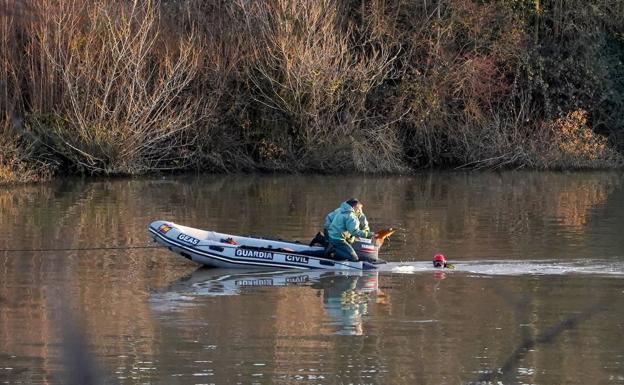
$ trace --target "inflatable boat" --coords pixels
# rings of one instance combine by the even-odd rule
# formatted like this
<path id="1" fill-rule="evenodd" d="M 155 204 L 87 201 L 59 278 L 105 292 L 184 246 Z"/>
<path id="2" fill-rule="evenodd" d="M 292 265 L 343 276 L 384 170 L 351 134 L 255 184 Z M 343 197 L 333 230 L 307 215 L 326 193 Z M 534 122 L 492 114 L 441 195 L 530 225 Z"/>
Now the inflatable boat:
<path id="1" fill-rule="evenodd" d="M 357 238 L 353 244 L 355 250 L 361 260 L 356 262 L 333 259 L 330 251 L 322 246 L 313 246 L 295 242 L 263 238 L 251 236 L 239 236 L 198 229 L 177 224 L 172 222 L 159 220 L 151 223 L 148 229 L 153 240 L 165 246 L 171 251 L 193 261 L 207 266 L 225 268 L 263 268 L 349 270 L 369 270 L 376 269 L 378 264 L 386 262 L 377 258 L 378 252 L 385 238 L 395 231 L 389 229 L 378 233 L 371 239 Z"/>

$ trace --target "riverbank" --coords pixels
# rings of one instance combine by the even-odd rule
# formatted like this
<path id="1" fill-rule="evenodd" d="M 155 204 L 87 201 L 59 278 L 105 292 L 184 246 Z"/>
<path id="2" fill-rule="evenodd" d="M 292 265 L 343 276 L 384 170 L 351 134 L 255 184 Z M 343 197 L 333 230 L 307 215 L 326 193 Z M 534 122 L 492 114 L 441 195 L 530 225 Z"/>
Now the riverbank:
<path id="1" fill-rule="evenodd" d="M 393 166 L 379 169 L 367 167 L 376 161 L 383 162 L 384 158 L 378 159 L 370 158 L 361 163 L 350 162 L 321 169 L 315 165 L 311 167 L 293 160 L 287 164 L 271 161 L 254 160 L 253 154 L 243 154 L 241 162 L 221 163 L 216 168 L 214 162 L 203 166 L 199 162 L 205 158 L 193 159 L 172 159 L 174 163 L 187 163 L 186 167 L 145 168 L 135 171 L 95 172 L 73 165 L 68 168 L 63 159 L 55 156 L 47 146 L 45 153 L 39 153 L 30 146 L 24 148 L 14 141 L 0 143 L 0 185 L 7 184 L 41 182 L 59 178 L 84 175 L 93 177 L 106 176 L 128 176 L 194 173 L 278 173 L 367 174 L 389 175 L 417 173 L 427 169 L 450 170 L 512 170 L 510 169 L 569 171 L 624 169 L 623 156 L 610 146 L 605 138 L 595 135 L 586 127 L 567 135 L 572 137 L 567 141 L 549 143 L 548 148 L 540 152 L 533 149 L 529 152 L 521 148 L 516 152 L 485 159 L 479 159 L 464 163 L 460 163 L 450 157 L 446 160 L 446 164 L 412 165 L 406 160 L 393 162 Z M 395 154 L 400 159 L 405 154 Z"/>
<path id="2" fill-rule="evenodd" d="M 323 1 L 295 3 L 283 0 L 256 3 L 195 1 L 123 3 L 111 1 L 8 1 L 0 21 L 0 162 L 0 182 L 46 180 L 59 175 L 137 175 L 167 171 L 250 172 L 404 173 L 425 168 L 511 169 L 601 169 L 622 167 L 624 148 L 624 38 L 624 8 L 616 2 L 604 2 L 591 7 L 581 0 L 561 4 L 546 2 L 474 2 L 469 0 L 406 3 L 398 0 L 351 2 Z"/>

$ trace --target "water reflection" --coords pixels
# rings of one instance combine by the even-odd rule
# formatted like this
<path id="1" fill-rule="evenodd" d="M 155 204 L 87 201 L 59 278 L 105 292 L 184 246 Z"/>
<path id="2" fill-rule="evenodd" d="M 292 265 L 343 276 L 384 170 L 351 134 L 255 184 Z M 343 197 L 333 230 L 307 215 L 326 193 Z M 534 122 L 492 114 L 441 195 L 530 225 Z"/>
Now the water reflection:
<path id="1" fill-rule="evenodd" d="M 332 318 L 337 329 L 337 334 L 344 335 L 363 335 L 363 318 L 368 314 L 368 304 L 372 299 L 371 294 L 376 294 L 378 287 L 378 274 L 375 272 L 361 275 L 331 275 L 322 277 L 311 287 L 322 290 L 322 295 L 325 312 Z"/>
<path id="2" fill-rule="evenodd" d="M 172 283 L 165 289 L 153 294 L 150 299 L 151 308 L 157 312 L 170 312 L 181 311 L 190 306 L 202 306 L 201 297 L 214 297 L 239 295 L 254 289 L 287 286 L 298 286 L 316 290 L 316 295 L 322 298 L 323 311 L 332 320 L 328 323 L 334 328 L 337 335 L 362 335 L 364 331 L 364 319 L 369 311 L 369 303 L 373 301 L 381 305 L 387 305 L 385 293 L 378 288 L 379 272 L 301 271 L 247 271 L 200 268 Z"/>

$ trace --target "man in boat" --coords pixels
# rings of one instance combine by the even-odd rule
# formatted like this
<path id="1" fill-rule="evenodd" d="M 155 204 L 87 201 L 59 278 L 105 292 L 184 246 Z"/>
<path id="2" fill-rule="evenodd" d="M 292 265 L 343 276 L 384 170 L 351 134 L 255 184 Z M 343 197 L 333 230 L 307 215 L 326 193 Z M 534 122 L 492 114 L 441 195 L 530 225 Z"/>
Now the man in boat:
<path id="1" fill-rule="evenodd" d="M 323 230 L 323 235 L 319 231 L 310 244 L 311 246 L 316 245 L 320 245 L 326 247 L 329 245 L 329 228 L 333 220 L 343 209 L 343 204 L 352 201 L 358 201 L 354 198 L 342 203 L 339 207 L 328 214 L 325 218 Z M 358 219 L 359 223 L 359 229 L 364 230 L 370 232 L 369 224 L 365 215 L 363 212 L 363 206 L 359 201 L 355 209 L 355 213 Z"/>
<path id="2" fill-rule="evenodd" d="M 364 216 L 365 224 L 360 223 L 360 215 L 363 215 L 362 211 L 363 205 L 356 199 L 352 198 L 347 201 L 342 203 L 338 209 L 328 215 L 331 221 L 327 227 L 327 237 L 330 245 L 334 247 L 334 252 L 337 259 L 344 259 L 352 261 L 358 261 L 359 259 L 355 251 L 351 245 L 356 237 L 368 237 L 370 231 L 368 227 L 368 223 Z M 364 224 L 365 228 L 361 228 Z"/>
<path id="3" fill-rule="evenodd" d="M 344 201 L 339 207 L 328 214 L 325 218 L 323 229 L 323 233 L 317 233 L 310 243 L 310 246 L 321 245 L 319 246 L 328 247 L 329 245 L 329 228 L 335 216 L 343 210 L 342 205 L 349 201 Z M 365 230 L 370 232 L 370 229 L 368 221 L 363 211 L 363 204 L 360 202 L 356 208 L 356 214 L 358 218 L 359 222 L 359 230 Z M 349 200 L 357 201 L 357 199 L 353 198 Z"/>

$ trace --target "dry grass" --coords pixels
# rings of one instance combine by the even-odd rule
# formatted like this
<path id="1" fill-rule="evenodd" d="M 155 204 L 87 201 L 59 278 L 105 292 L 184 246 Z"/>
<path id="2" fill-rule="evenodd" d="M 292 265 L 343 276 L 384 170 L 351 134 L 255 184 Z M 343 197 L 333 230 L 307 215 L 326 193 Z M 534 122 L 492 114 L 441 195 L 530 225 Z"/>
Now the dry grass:
<path id="1" fill-rule="evenodd" d="M 45 160 L 40 157 L 32 146 L 20 146 L 14 135 L 11 135 L 6 127 L 0 130 L 0 184 L 13 183 L 17 183 L 36 182 L 50 179 L 54 173 L 54 163 Z"/>

